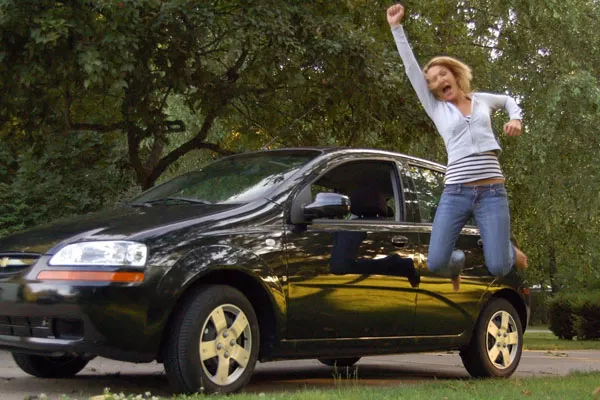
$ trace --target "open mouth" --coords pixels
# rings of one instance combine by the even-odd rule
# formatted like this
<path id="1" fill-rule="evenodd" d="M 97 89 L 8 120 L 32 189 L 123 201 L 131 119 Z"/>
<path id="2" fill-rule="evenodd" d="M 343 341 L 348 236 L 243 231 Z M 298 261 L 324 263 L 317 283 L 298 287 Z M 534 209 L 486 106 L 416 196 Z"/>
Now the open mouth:
<path id="1" fill-rule="evenodd" d="M 442 90 L 443 93 L 446 94 L 451 90 L 451 86 L 449 85 L 447 85 L 443 87 Z"/>

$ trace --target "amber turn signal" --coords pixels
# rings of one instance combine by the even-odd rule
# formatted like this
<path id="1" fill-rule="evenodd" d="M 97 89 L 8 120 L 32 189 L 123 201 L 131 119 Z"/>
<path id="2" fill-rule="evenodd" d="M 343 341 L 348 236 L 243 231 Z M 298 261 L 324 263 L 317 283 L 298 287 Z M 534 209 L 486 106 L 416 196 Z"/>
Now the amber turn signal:
<path id="1" fill-rule="evenodd" d="M 46 270 L 39 273 L 37 277 L 38 280 L 57 280 L 80 281 L 104 281 L 109 282 L 132 283 L 142 282 L 144 278 L 144 274 L 140 272 L 116 272 L 94 271 L 54 271 Z"/>

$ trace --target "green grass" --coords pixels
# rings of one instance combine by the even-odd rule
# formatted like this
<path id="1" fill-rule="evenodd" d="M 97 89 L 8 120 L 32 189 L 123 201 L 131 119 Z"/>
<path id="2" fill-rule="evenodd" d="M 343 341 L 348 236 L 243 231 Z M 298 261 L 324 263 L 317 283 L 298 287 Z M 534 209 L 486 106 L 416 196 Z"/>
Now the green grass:
<path id="1" fill-rule="evenodd" d="M 555 335 L 550 332 L 530 332 L 526 331 L 524 335 L 524 349 L 529 350 L 571 350 L 600 349 L 600 340 L 570 340 L 558 339 Z"/>
<path id="2" fill-rule="evenodd" d="M 175 396 L 171 399 L 186 400 L 216 399 L 239 400 L 274 400 L 278 399 L 291 400 L 393 400 L 399 399 L 424 400 L 452 400 L 489 399 L 499 400 L 508 399 L 585 399 L 600 399 L 600 372 L 593 373 L 574 373 L 565 377 L 552 377 L 502 380 L 478 380 L 474 379 L 426 382 L 410 384 L 403 383 L 395 386 L 377 387 L 363 387 L 354 379 L 338 381 L 337 387 L 327 390 L 301 390 L 289 393 L 275 392 L 271 393 L 241 394 L 226 396 L 209 395 Z M 122 397 L 116 395 L 113 399 L 135 399 L 134 395 Z M 110 396 L 104 398 L 110 400 Z"/>
<path id="3" fill-rule="evenodd" d="M 169 399 L 184 400 L 218 399 L 226 400 L 273 400 L 277 399 L 292 400 L 347 400 L 414 399 L 432 400 L 436 399 L 447 400 L 493 399 L 497 400 L 522 398 L 527 399 L 587 399 L 600 400 L 600 372 L 586 373 L 574 373 L 565 377 L 553 377 L 499 380 L 480 380 L 474 379 L 433 381 L 414 383 L 401 382 L 393 386 L 369 387 L 360 384 L 360 371 L 350 375 L 338 374 L 331 375 L 336 387 L 328 390 L 301 390 L 293 392 L 280 392 L 223 396 L 210 395 L 176 396 Z M 569 350 L 600 349 L 600 341 L 561 340 L 550 332 L 533 332 L 527 331 L 524 335 L 524 349 L 529 350 L 548 350 L 552 351 Z M 149 399 L 153 396 L 118 395 L 104 395 L 103 400 L 120 400 Z M 533 326 L 532 330 L 547 329 L 542 326 Z M 165 400 L 170 398 L 160 397 Z"/>

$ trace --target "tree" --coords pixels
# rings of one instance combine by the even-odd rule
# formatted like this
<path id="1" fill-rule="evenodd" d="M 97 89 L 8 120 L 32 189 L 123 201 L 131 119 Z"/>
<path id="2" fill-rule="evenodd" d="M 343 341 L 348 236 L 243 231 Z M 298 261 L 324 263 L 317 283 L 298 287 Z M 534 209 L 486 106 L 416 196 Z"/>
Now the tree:
<path id="1" fill-rule="evenodd" d="M 81 169 L 81 176 L 111 167 L 111 190 L 122 193 L 127 189 L 127 170 L 131 169 L 140 188 L 148 188 L 158 180 L 219 155 L 265 147 L 313 145 L 366 146 L 397 150 L 445 163 L 444 147 L 406 79 L 384 16 L 388 1 L 289 1 L 259 0 L 251 3 L 231 0 L 150 0 L 96 1 L 0 0 L 0 90 L 4 93 L 0 115 L 0 183 L 4 184 L 2 193 L 22 193 L 23 201 L 45 202 L 27 184 L 39 167 L 58 175 L 71 175 L 82 193 L 103 193 L 97 180 L 80 180 L 71 166 Z M 408 15 L 405 26 L 417 57 L 422 64 L 434 55 L 450 54 L 472 65 L 476 89 L 513 94 L 525 111 L 525 133 L 518 140 L 500 138 L 504 150 L 500 157 L 509 187 L 514 232 L 531 259 L 530 280 L 560 290 L 571 285 L 593 285 L 600 281 L 598 232 L 600 203 L 598 195 L 598 86 L 600 39 L 594 30 L 600 13 L 596 0 L 474 0 L 467 2 L 406 0 Z M 104 198 L 90 206 L 85 194 L 71 212 L 87 211 L 107 202 Z M 53 206 L 21 227 L 56 217 Z M 27 215 L 28 205 L 1 211 L 6 215 Z M 96 148 L 98 158 L 72 149 Z M 64 157 L 64 153 L 90 161 L 82 164 Z M 499 133 L 504 117 L 494 120 Z M 68 143 L 73 152 L 52 142 Z"/>
<path id="2" fill-rule="evenodd" d="M 215 126 L 220 122 L 228 126 L 229 134 L 239 130 L 250 143 L 323 144 L 377 144 L 378 134 L 388 131 L 391 111 L 401 109 L 399 99 L 393 97 L 393 66 L 382 59 L 377 53 L 389 45 L 389 39 L 375 43 L 372 28 L 380 37 L 383 22 L 379 14 L 364 15 L 365 6 L 358 2 L 300 2 L 260 1 L 249 6 L 239 1 L 177 1 L 143 0 L 66 2 L 45 0 L 5 0 L 0 3 L 4 53 L 1 59 L 2 91 L 17 94 L 2 114 L 3 129 L 9 137 L 19 131 L 46 129 L 67 135 L 75 131 L 122 132 L 126 135 L 129 161 L 142 188 L 149 188 L 172 164 L 193 150 L 204 149 L 225 155 L 234 150 L 223 146 L 227 141 Z M 187 131 L 180 120 L 174 120 L 167 112 L 174 101 L 189 114 L 203 117 L 195 131 Z"/>
<path id="3" fill-rule="evenodd" d="M 525 132 L 518 142 L 505 140 L 503 162 L 510 190 L 515 232 L 529 254 L 533 267 L 529 274 L 533 282 L 551 286 L 554 292 L 565 288 L 597 285 L 600 280 L 599 258 L 600 246 L 594 236 L 598 229 L 600 198 L 597 190 L 600 174 L 597 151 L 600 146 L 600 138 L 597 133 L 600 86 L 598 81 L 600 41 L 594 31 L 600 10 L 597 1 L 569 1 L 557 2 L 535 1 L 509 1 L 503 2 L 479 1 L 470 3 L 473 14 L 473 34 L 490 47 L 490 84 L 496 83 L 497 90 L 508 90 L 518 96 L 525 111 Z"/>
<path id="4" fill-rule="evenodd" d="M 0 172 L 0 236 L 69 215 L 83 214 L 95 210 L 124 198 L 131 183 L 130 175 L 123 166 L 127 160 L 123 160 L 121 149 L 115 147 L 111 141 L 106 142 L 107 137 L 95 135 L 91 132 L 82 132 L 54 140 L 39 142 L 27 148 L 20 148 L 18 158 L 15 162 L 20 166 L 10 176 L 10 184 L 6 183 L 9 178 Z M 6 151 L 0 153 L 0 166 L 6 159 Z M 4 151 L 9 147 L 1 146 Z"/>

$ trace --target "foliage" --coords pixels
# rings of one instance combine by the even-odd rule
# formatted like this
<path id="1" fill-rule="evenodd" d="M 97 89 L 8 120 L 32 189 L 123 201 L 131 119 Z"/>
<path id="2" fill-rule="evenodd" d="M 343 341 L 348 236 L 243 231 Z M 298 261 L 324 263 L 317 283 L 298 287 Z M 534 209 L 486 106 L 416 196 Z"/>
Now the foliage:
<path id="1" fill-rule="evenodd" d="M 118 200 L 122 197 L 131 180 L 128 175 L 118 166 L 124 162 L 121 158 L 121 154 L 102 141 L 103 137 L 99 137 L 89 133 L 80 133 L 63 137 L 59 140 L 48 140 L 43 143 L 40 142 L 24 150 L 17 160 L 20 167 L 11 178 L 11 185 L 0 181 L 0 237 L 10 232 L 46 222 L 66 216 L 81 214 L 96 210 L 102 206 Z"/>
<path id="2" fill-rule="evenodd" d="M 597 37 L 589 41 L 585 38 L 593 32 L 592 21 L 599 16 L 598 2 L 567 2 L 546 3 L 532 2 L 526 4 L 515 3 L 516 25 L 507 32 L 506 42 L 514 42 L 511 52 L 505 52 L 500 62 L 501 67 L 512 69 L 511 88 L 520 89 L 526 116 L 527 131 L 518 146 L 510 147 L 507 173 L 511 187 L 515 228 L 534 265 L 529 277 L 543 286 L 550 285 L 554 292 L 597 284 L 600 279 L 598 259 L 600 248 L 592 233 L 598 230 L 600 203 L 598 192 L 590 189 L 600 184 L 600 167 L 595 153 L 600 146 L 600 139 L 598 135 L 600 92 L 597 77 L 598 65 L 594 57 L 599 49 Z"/>
<path id="3" fill-rule="evenodd" d="M 560 293 L 550 300 L 549 317 L 549 328 L 558 338 L 571 340 L 575 336 L 580 340 L 588 340 L 600 338 L 600 291 L 593 291 L 584 293 Z"/>
<path id="4" fill-rule="evenodd" d="M 51 0 L 0 0 L 0 90 L 4 93 L 0 115 L 1 234 L 40 223 L 65 214 L 83 212 L 106 205 L 130 189 L 129 176 L 142 189 L 168 177 L 189 170 L 220 155 L 265 147 L 316 145 L 364 146 L 398 150 L 444 163 L 444 148 L 406 79 L 384 16 L 388 1 L 291 1 L 261 0 L 250 3 L 232 0 L 112 0 L 71 2 Z M 598 162 L 600 113 L 600 38 L 595 31 L 600 12 L 600 4 L 593 0 L 523 0 L 423 1 L 407 0 L 406 32 L 421 64 L 437 54 L 450 54 L 468 62 L 473 68 L 476 89 L 515 95 L 524 110 L 524 132 L 521 138 L 499 138 L 504 149 L 501 158 L 509 189 L 514 234 L 529 257 L 528 280 L 556 292 L 600 286 L 600 242 L 595 238 L 600 226 L 600 166 Z M 94 141 L 104 149 L 81 163 L 64 155 L 81 156 L 74 148 L 84 148 Z M 49 138 L 69 142 L 72 148 L 59 149 Z M 506 116 L 498 115 L 493 124 L 499 133 Z"/>
<path id="5" fill-rule="evenodd" d="M 580 310 L 576 320 L 575 327 L 577 334 L 577 338 L 580 340 L 585 340 L 600 339 L 600 292 L 596 292 L 595 294 L 587 296 L 587 297 L 580 306 Z"/>
<path id="6" fill-rule="evenodd" d="M 577 335 L 576 334 L 574 326 L 575 322 L 574 305 L 571 299 L 563 299 L 561 298 L 551 302 L 549 314 L 549 328 L 558 338 L 570 340 Z"/>
<path id="7" fill-rule="evenodd" d="M 541 290 L 537 290 L 532 288 L 530 291 L 530 312 L 529 325 L 547 325 L 548 321 L 549 305 L 551 298 L 551 294 L 547 291 Z"/>
<path id="8" fill-rule="evenodd" d="M 550 301 L 549 314 L 549 328 L 558 338 L 570 340 L 576 336 L 575 326 L 576 318 L 582 300 L 579 294 L 575 293 L 570 293 L 566 294 L 560 294 L 558 295 Z"/>
<path id="9" fill-rule="evenodd" d="M 525 350 L 547 350 L 549 356 L 555 354 L 549 352 L 553 351 L 590 350 L 600 350 L 600 341 L 596 340 L 579 340 L 579 338 L 571 340 L 560 339 L 550 332 L 532 332 L 528 330 L 524 333 L 523 345 Z M 565 354 L 561 352 L 557 354 L 559 355 Z"/>
<path id="10" fill-rule="evenodd" d="M 41 123 L 65 131 L 121 132 L 127 136 L 129 160 L 141 188 L 148 188 L 171 166 L 194 149 L 208 149 L 222 154 L 270 143 L 293 145 L 320 144 L 377 145 L 375 140 L 399 103 L 393 96 L 397 74 L 392 74 L 393 66 L 377 56 L 389 41 L 375 41 L 374 34 L 382 35 L 381 5 L 346 2 L 285 2 L 270 0 L 254 2 L 250 8 L 240 1 L 172 1 L 144 0 L 61 2 L 46 0 L 5 0 L 0 3 L 3 17 L 0 22 L 4 32 L 1 75 L 2 89 L 18 95 L 3 114 L 3 121 L 18 121 L 17 126 L 3 127 L 11 136 L 19 129 L 27 131 Z M 180 122 L 187 119 L 191 126 L 182 131 Z M 358 83 L 365 91 L 355 90 Z"/>
<path id="11" fill-rule="evenodd" d="M 102 395 L 93 396 L 88 399 L 91 400 L 159 400 L 159 397 L 153 395 L 149 392 L 145 392 L 144 394 L 140 394 L 134 395 L 136 394 L 115 393 L 111 393 L 110 388 L 105 388 Z"/>
<path id="12" fill-rule="evenodd" d="M 180 400 L 226 399 L 237 400 L 274 400 L 278 399 L 297 400 L 366 400 L 413 399 L 417 400 L 430 399 L 466 400 L 488 398 L 490 393 L 494 393 L 500 399 L 511 399 L 524 397 L 528 399 L 594 398 L 598 385 L 599 372 L 580 373 L 576 372 L 565 376 L 559 376 L 506 379 L 501 380 L 489 379 L 458 380 L 454 379 L 435 379 L 429 382 L 413 383 L 409 385 L 381 386 L 364 386 L 357 382 L 357 378 L 353 376 L 346 380 L 341 380 L 335 389 L 303 389 L 288 393 L 275 392 L 243 393 L 228 395 L 207 395 L 203 394 L 183 395 L 168 397 Z M 118 398 L 135 399 L 134 395 L 126 395 Z M 361 372 L 359 367 L 357 373 L 360 380 Z"/>

